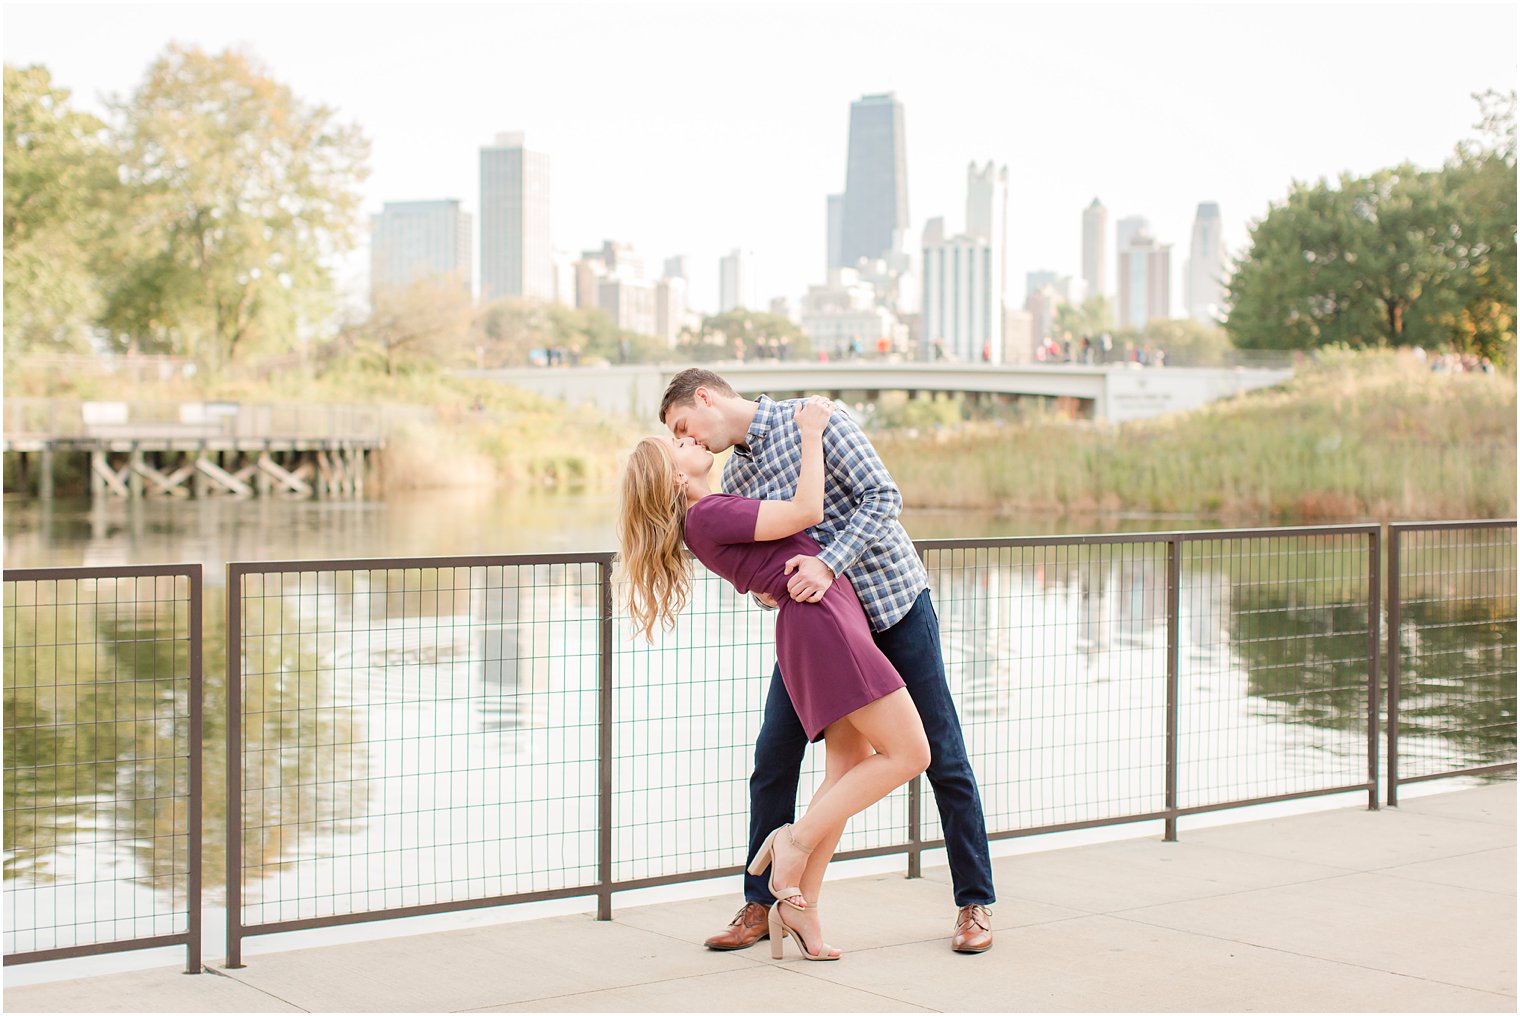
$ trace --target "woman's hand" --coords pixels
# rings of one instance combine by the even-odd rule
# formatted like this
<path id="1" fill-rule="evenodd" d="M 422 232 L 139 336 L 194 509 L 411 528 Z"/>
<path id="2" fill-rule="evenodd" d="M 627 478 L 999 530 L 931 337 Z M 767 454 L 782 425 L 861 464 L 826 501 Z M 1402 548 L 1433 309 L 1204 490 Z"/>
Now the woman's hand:
<path id="1" fill-rule="evenodd" d="M 834 410 L 834 404 L 829 400 L 818 395 L 810 398 L 798 408 L 794 418 L 802 435 L 822 434 Z"/>

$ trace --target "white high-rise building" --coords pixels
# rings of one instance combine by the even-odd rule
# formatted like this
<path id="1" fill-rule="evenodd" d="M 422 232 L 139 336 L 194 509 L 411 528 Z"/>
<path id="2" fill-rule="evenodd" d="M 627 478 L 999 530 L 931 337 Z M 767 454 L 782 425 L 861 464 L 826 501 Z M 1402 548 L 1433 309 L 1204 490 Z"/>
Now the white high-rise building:
<path id="1" fill-rule="evenodd" d="M 462 210 L 460 201 L 452 200 L 386 202 L 381 213 L 371 218 L 371 294 L 386 288 L 404 287 L 423 278 L 453 279 L 468 292 L 471 284 L 471 216 Z"/>
<path id="2" fill-rule="evenodd" d="M 1082 224 L 1082 254 L 1083 278 L 1086 296 L 1106 295 L 1110 292 L 1107 273 L 1108 257 L 1108 211 L 1095 196 L 1090 206 L 1083 211 Z"/>
<path id="3" fill-rule="evenodd" d="M 665 258 L 662 275 L 663 278 L 678 278 L 690 284 L 690 273 L 689 258 L 683 254 Z"/>
<path id="4" fill-rule="evenodd" d="M 966 234 L 986 241 L 994 248 L 1001 273 L 998 279 L 998 295 L 1001 301 L 1007 294 L 1007 252 L 1008 170 L 1006 166 L 998 167 L 991 161 L 979 168 L 974 161 L 967 166 Z"/>
<path id="5" fill-rule="evenodd" d="M 494 144 L 480 149 L 481 227 L 481 301 L 488 302 L 505 297 L 525 297 L 550 300 L 556 296 L 554 254 L 550 239 L 549 156 L 526 149 L 522 133 L 499 133 Z"/>
<path id="6" fill-rule="evenodd" d="M 827 239 L 826 270 L 842 267 L 846 267 L 843 262 L 844 194 L 829 194 L 826 199 Z"/>
<path id="7" fill-rule="evenodd" d="M 645 335 L 658 335 L 658 321 L 656 285 L 646 279 L 614 276 L 602 277 L 598 282 L 598 306 L 612 317 L 619 329 Z"/>
<path id="8" fill-rule="evenodd" d="M 720 291 L 719 312 L 724 313 L 737 309 L 757 309 L 754 292 L 753 253 L 736 248 L 720 260 Z"/>
<path id="9" fill-rule="evenodd" d="M 683 276 L 670 274 L 668 270 L 666 275 L 655 284 L 655 334 L 662 338 L 671 346 L 675 346 L 685 321 L 687 310 L 686 302 L 687 282 Z"/>
<path id="10" fill-rule="evenodd" d="M 1199 203 L 1193 225 L 1189 256 L 1184 276 L 1184 304 L 1190 317 L 1203 323 L 1217 323 L 1224 315 L 1224 277 L 1227 271 L 1222 233 L 1222 221 L 1218 204 L 1213 202 Z"/>
<path id="11" fill-rule="evenodd" d="M 926 348 L 922 352 L 925 359 L 936 358 L 940 352 L 964 362 L 1003 363 L 1003 335 L 1004 309 L 999 289 L 1002 271 L 996 247 L 984 239 L 963 234 L 924 245 L 922 340 Z"/>
<path id="12" fill-rule="evenodd" d="M 1147 233 L 1151 231 L 1149 221 L 1144 216 L 1131 216 L 1118 220 L 1115 227 L 1116 239 L 1115 251 L 1116 255 L 1116 264 L 1122 261 L 1124 253 L 1129 246 L 1134 236 L 1142 232 Z"/>

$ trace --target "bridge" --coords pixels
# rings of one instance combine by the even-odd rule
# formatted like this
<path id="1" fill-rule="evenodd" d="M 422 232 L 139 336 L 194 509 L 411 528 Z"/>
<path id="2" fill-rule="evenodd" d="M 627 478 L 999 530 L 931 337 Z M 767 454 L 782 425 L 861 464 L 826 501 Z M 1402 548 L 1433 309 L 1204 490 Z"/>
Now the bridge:
<path id="1" fill-rule="evenodd" d="M 911 395 L 961 395 L 976 401 L 1007 401 L 1030 398 L 1066 401 L 1075 414 L 1120 423 L 1194 408 L 1216 400 L 1283 383 L 1294 374 L 1291 366 L 1143 367 L 1133 364 L 1039 364 L 1010 366 L 874 361 L 730 363 L 712 365 L 742 396 L 753 397 L 763 393 L 778 399 L 804 393 L 860 394 L 865 401 L 875 401 L 882 392 L 906 392 Z M 605 410 L 648 419 L 655 418 L 666 383 L 684 364 L 461 370 L 459 376 L 494 380 L 574 405 L 588 402 Z"/>

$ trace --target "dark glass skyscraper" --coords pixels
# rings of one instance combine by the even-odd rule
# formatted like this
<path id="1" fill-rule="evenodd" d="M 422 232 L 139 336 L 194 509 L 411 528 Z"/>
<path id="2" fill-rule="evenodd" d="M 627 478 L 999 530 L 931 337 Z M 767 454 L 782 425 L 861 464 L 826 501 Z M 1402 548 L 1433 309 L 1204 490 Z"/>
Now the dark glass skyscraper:
<path id="1" fill-rule="evenodd" d="M 847 174 L 839 254 L 841 267 L 853 267 L 861 257 L 873 259 L 884 257 L 893 249 L 895 234 L 908 228 L 904 109 L 893 93 L 865 96 L 851 105 Z"/>

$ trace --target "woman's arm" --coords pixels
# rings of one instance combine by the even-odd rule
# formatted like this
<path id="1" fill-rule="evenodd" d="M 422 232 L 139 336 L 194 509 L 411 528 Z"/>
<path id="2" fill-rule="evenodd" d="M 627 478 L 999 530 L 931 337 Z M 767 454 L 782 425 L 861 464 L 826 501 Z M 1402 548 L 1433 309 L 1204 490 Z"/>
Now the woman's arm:
<path id="1" fill-rule="evenodd" d="M 795 534 L 821 522 L 824 516 L 823 432 L 833 411 L 832 403 L 815 396 L 799 408 L 795 417 L 801 433 L 801 469 L 793 498 L 788 501 L 761 501 L 757 516 L 754 540 L 758 541 L 776 540 Z"/>

